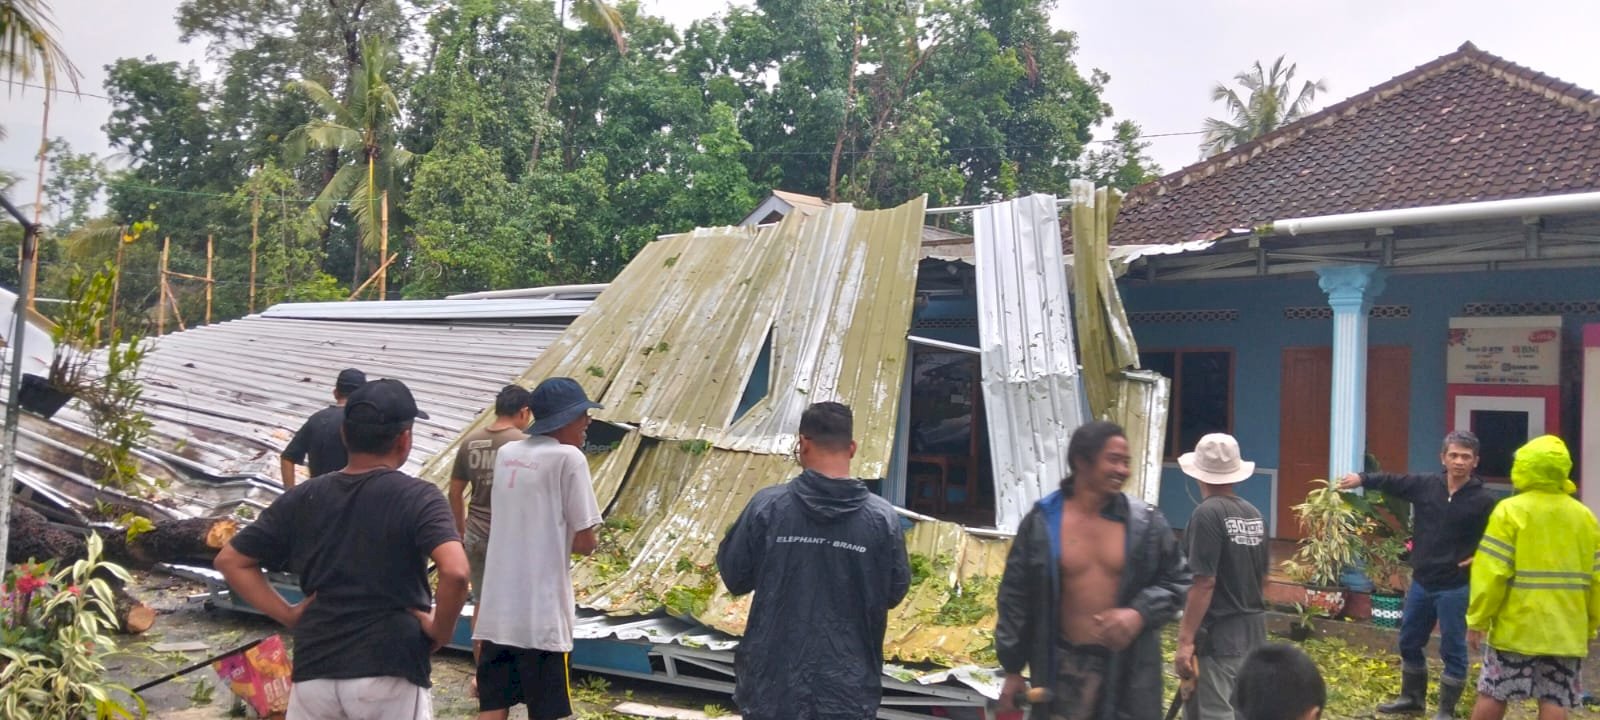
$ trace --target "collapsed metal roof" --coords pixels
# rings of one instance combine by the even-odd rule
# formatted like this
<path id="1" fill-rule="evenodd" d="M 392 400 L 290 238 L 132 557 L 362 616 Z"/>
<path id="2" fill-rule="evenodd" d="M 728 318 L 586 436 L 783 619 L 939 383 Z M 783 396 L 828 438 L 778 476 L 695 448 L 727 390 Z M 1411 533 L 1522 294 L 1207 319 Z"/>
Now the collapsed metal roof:
<path id="1" fill-rule="evenodd" d="M 144 393 L 138 407 L 153 423 L 150 438 L 136 451 L 142 475 L 164 486 L 151 500 L 101 490 L 89 477 L 84 456 L 93 443 L 92 424 L 75 401 L 49 420 L 23 414 L 18 446 L 22 497 L 80 514 L 107 497 L 158 518 L 221 514 L 241 505 L 263 508 L 279 493 L 279 453 L 308 415 L 330 403 L 333 378 L 342 367 L 362 368 L 370 378 L 392 377 L 406 382 L 431 418 L 418 421 L 409 471 L 447 446 L 488 404 L 500 388 L 521 373 L 563 329 L 561 325 L 471 322 L 366 322 L 289 319 L 262 315 L 202 327 L 157 338 L 143 366 Z M 473 302 L 455 302 L 466 310 Z"/>
<path id="2" fill-rule="evenodd" d="M 263 312 L 262 317 L 325 320 L 348 320 L 394 322 L 417 321 L 518 321 L 541 320 L 564 325 L 585 311 L 591 303 L 587 300 L 536 298 L 487 298 L 463 301 L 455 299 L 372 302 L 348 302 L 344 301 L 278 304 Z"/>
<path id="3" fill-rule="evenodd" d="M 581 318 L 522 376 L 526 385 L 554 376 L 573 376 L 605 407 L 595 418 L 629 428 L 621 441 L 591 457 L 598 498 L 606 513 L 601 549 L 575 567 L 573 574 L 579 605 L 621 619 L 667 613 L 731 635 L 742 633 L 751 597 L 730 597 L 715 571 L 714 553 L 720 537 L 757 490 L 789 480 L 799 471 L 790 456 L 801 411 L 812 402 L 834 399 L 853 406 L 858 451 L 853 472 L 861 478 L 887 477 L 894 446 L 913 304 L 925 199 L 891 209 L 865 212 L 839 203 L 811 213 L 792 213 L 775 226 L 715 228 L 664 238 L 644 248 Z M 920 581 L 890 619 L 886 651 L 902 661 L 960 665 L 979 659 L 991 663 L 993 589 L 1003 568 L 1006 541 L 974 534 L 956 525 L 910 515 L 915 520 L 907 540 Z M 967 599 L 987 593 L 975 615 L 941 620 L 941 610 L 965 589 Z M 770 344 L 770 380 L 765 388 L 746 388 L 759 357 Z M 423 477 L 443 484 L 453 452 L 444 452 L 426 466 Z M 740 401 L 765 392 L 755 403 Z"/>

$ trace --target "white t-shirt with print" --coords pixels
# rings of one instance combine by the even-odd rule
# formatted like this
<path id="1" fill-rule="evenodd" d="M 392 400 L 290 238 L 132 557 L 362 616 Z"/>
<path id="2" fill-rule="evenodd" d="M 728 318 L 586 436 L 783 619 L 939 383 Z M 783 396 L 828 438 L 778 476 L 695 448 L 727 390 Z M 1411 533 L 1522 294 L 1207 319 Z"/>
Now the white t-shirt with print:
<path id="1" fill-rule="evenodd" d="M 496 455 L 491 501 L 495 516 L 487 548 L 484 585 L 478 605 L 474 638 L 507 646 L 557 652 L 572 651 L 575 601 L 570 575 L 572 535 L 602 523 L 585 455 L 579 448 L 564 445 L 547 436 L 536 436 L 503 445 Z"/>

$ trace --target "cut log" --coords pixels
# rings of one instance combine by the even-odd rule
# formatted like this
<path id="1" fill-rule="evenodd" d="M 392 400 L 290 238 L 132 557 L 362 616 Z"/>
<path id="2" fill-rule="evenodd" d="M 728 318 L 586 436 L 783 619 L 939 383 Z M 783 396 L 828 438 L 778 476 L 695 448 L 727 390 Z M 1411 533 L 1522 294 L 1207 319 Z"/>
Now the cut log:
<path id="1" fill-rule="evenodd" d="M 137 535 L 132 543 L 126 543 L 130 559 L 146 565 L 185 560 L 211 560 L 232 538 L 238 531 L 238 524 L 230 518 L 193 518 L 157 523 L 152 530 Z"/>
<path id="2" fill-rule="evenodd" d="M 87 553 L 84 538 L 53 526 L 37 511 L 17 503 L 11 505 L 10 524 L 6 560 L 11 563 L 20 563 L 32 560 L 41 561 L 53 559 L 68 563 L 83 559 Z"/>
<path id="3" fill-rule="evenodd" d="M 87 543 L 83 537 L 51 525 L 42 515 L 30 508 L 14 503 L 11 509 L 11 524 L 6 557 L 11 562 L 55 560 L 59 568 L 87 557 Z M 122 632 L 137 634 L 150 630 L 158 614 L 129 593 L 121 581 L 107 573 L 101 576 L 113 589 L 114 610 Z M 106 560 L 122 564 L 116 554 L 128 555 L 125 531 L 101 534 L 106 543 Z"/>
<path id="4" fill-rule="evenodd" d="M 135 598 L 121 585 L 113 581 L 112 585 L 114 601 L 114 610 L 120 624 L 119 630 L 127 634 L 141 634 L 149 630 L 156 622 L 157 612 Z"/>
<path id="5" fill-rule="evenodd" d="M 124 528 L 96 529 L 103 541 L 104 559 L 130 568 L 147 569 L 157 563 L 191 561 L 209 563 L 238 530 L 237 522 L 228 518 L 193 518 L 158 523 L 150 530 L 137 534 L 130 544 Z M 83 537 L 51 525 L 40 513 L 19 504 L 12 504 L 12 528 L 9 538 L 8 556 L 14 563 L 33 557 L 40 560 L 54 559 L 70 562 L 85 558 L 86 548 Z"/>

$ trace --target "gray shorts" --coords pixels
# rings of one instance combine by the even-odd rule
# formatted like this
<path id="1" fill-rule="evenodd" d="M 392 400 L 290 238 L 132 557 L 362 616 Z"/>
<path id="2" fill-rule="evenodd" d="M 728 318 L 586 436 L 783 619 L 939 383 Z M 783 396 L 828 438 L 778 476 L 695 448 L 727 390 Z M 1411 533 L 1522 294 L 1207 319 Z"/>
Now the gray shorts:
<path id="1" fill-rule="evenodd" d="M 430 691 L 403 678 L 385 676 L 348 679 L 321 679 L 298 682 L 292 686 L 286 720 L 433 720 Z"/>
<path id="2" fill-rule="evenodd" d="M 1232 702 L 1232 695 L 1239 671 L 1244 661 L 1244 657 L 1198 657 L 1199 674 L 1195 692 L 1185 706 L 1185 720 L 1232 720 L 1236 717 Z"/>
<path id="3" fill-rule="evenodd" d="M 468 534 L 463 542 L 469 566 L 470 593 L 474 600 L 481 598 L 486 560 L 487 540 L 478 538 L 472 534 Z"/>
<path id="4" fill-rule="evenodd" d="M 1524 655 L 1487 647 L 1477 689 L 1478 694 L 1506 703 L 1529 699 L 1556 704 L 1564 708 L 1578 708 L 1581 704 L 1581 658 Z"/>

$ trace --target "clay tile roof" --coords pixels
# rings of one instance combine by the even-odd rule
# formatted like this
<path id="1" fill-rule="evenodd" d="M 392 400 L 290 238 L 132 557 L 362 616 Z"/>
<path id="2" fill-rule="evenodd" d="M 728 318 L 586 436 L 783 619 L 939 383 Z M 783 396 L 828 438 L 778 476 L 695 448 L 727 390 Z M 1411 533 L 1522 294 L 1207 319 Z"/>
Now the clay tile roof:
<path id="1" fill-rule="evenodd" d="M 1600 95 L 1507 61 L 1466 43 L 1460 49 L 1228 152 L 1210 158 L 1132 190 L 1126 198 L 1113 231 L 1112 244 L 1167 243 L 1224 236 L 1228 231 L 1278 219 L 1600 190 Z M 1070 223 L 1063 223 L 1064 235 L 1070 245 Z"/>

